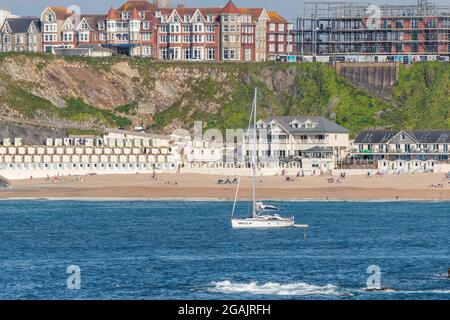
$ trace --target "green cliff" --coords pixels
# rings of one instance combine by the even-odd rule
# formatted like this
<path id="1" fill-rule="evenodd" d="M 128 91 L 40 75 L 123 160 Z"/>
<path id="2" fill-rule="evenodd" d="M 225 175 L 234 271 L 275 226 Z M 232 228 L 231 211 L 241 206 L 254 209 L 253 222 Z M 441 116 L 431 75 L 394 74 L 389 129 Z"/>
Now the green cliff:
<path id="1" fill-rule="evenodd" d="M 62 58 L 46 55 L 12 54 L 0 54 L 0 120 L 8 122 L 42 126 L 79 132 L 83 130 L 101 131 L 111 127 L 130 127 L 134 125 L 143 125 L 155 132 L 169 132 L 178 127 L 191 128 L 194 120 L 202 120 L 206 127 L 227 128 L 244 127 L 248 119 L 254 86 L 260 89 L 259 105 L 260 111 L 259 117 L 274 115 L 322 115 L 349 129 L 353 134 L 366 128 L 450 129 L 450 63 L 421 63 L 401 68 L 392 97 L 382 100 L 352 85 L 343 77 L 338 75 L 332 67 L 315 63 L 293 64 L 272 63 L 256 64 L 239 63 L 235 64 L 185 63 L 158 63 L 140 59 L 120 58 Z"/>

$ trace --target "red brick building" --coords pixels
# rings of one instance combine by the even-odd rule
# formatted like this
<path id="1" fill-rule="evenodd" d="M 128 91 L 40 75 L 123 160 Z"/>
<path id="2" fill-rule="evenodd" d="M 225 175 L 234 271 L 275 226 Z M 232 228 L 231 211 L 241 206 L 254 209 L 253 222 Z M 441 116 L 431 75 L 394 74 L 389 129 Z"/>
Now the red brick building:
<path id="1" fill-rule="evenodd" d="M 54 47 L 75 48 L 80 45 L 95 44 L 111 49 L 114 53 L 132 56 L 149 57 L 159 60 L 240 61 L 261 61 L 274 60 L 278 57 L 292 52 L 290 36 L 292 25 L 275 12 L 260 8 L 238 8 L 231 0 L 223 7 L 197 8 L 188 8 L 181 6 L 174 8 L 164 8 L 144 0 L 130 0 L 117 9 L 112 7 L 105 15 L 78 15 L 63 7 L 49 7 L 42 13 L 43 47 L 45 52 L 52 52 Z"/>

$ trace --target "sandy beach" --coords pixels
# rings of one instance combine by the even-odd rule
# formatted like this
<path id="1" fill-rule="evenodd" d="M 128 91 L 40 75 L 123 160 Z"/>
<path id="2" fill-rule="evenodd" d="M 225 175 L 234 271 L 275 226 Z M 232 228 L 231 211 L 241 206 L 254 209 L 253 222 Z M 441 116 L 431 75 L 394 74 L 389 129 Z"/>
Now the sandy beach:
<path id="1" fill-rule="evenodd" d="M 38 198 L 59 199 L 192 199 L 229 200 L 234 199 L 236 188 L 234 184 L 222 185 L 218 184 L 219 176 L 191 174 L 159 174 L 155 179 L 150 175 L 136 174 L 134 175 L 115 175 L 72 177 L 68 176 L 61 178 L 17 180 L 12 182 L 12 188 L 0 190 L 0 199 L 34 199 Z M 416 174 L 409 175 L 375 176 L 370 177 L 358 176 L 349 176 L 340 183 L 327 181 L 332 177 L 305 177 L 295 178 L 291 181 L 286 181 L 286 177 L 279 176 L 258 178 L 258 198 L 276 200 L 307 200 L 311 199 L 320 200 L 450 200 L 450 185 L 443 174 Z M 251 195 L 251 186 L 249 178 L 242 178 L 240 193 L 240 199 L 249 199 Z"/>

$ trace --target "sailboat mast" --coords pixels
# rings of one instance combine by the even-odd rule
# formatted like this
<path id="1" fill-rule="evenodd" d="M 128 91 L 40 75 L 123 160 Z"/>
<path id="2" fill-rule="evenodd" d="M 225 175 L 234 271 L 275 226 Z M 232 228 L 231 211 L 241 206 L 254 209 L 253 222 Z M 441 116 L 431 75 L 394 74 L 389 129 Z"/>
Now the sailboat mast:
<path id="1" fill-rule="evenodd" d="M 252 162 L 253 171 L 252 190 L 253 196 L 252 194 L 253 202 L 253 218 L 257 218 L 256 197 L 256 172 L 257 160 L 258 154 L 257 156 L 258 149 L 257 128 L 257 88 L 255 88 L 253 107 L 254 109 L 253 115 L 254 117 L 253 135 L 254 133 L 254 145 L 255 149 L 253 153 Z"/>

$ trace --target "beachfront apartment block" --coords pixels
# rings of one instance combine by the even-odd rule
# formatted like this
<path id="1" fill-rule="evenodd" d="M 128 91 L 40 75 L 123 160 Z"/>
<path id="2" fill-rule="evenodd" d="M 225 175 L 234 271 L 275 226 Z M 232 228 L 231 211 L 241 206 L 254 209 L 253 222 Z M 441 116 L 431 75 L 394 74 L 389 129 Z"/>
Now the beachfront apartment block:
<path id="1" fill-rule="evenodd" d="M 125 137 L 112 133 L 101 137 L 87 136 L 72 136 L 60 138 L 48 138 L 40 145 L 24 145 L 22 139 L 18 138 L 13 139 L 3 138 L 0 144 L 0 175 L 10 179 L 37 177 L 97 174 L 131 174 L 138 173 L 171 172 L 176 170 L 176 158 L 170 146 L 156 138 L 141 136 Z"/>
<path id="2" fill-rule="evenodd" d="M 155 3 L 142 0 L 130 0 L 116 9 L 111 7 L 106 14 L 83 14 L 62 6 L 50 6 L 44 9 L 39 18 L 33 18 L 40 21 L 40 51 L 54 54 L 59 48 L 58 52 L 63 54 L 78 53 L 77 48 L 97 45 L 111 50 L 114 54 L 152 58 L 156 60 L 195 61 L 259 61 L 276 60 L 278 56 L 292 53 L 294 45 L 293 25 L 274 11 L 268 11 L 263 8 L 238 8 L 231 0 L 223 7 L 188 8 L 183 5 L 172 8 L 162 5 L 162 0 Z M 13 36 L 17 33 L 13 30 L 8 33 Z M 16 51 L 12 45 L 11 50 Z"/>
<path id="3" fill-rule="evenodd" d="M 257 123 L 258 139 L 258 156 L 266 162 L 282 162 L 291 164 L 309 171 L 315 170 L 318 172 L 323 172 L 335 169 L 346 157 L 349 145 L 349 131 L 335 123 L 323 117 L 311 116 L 280 116 L 259 120 Z M 249 142 L 244 144 L 242 154 L 248 158 L 256 149 L 250 135 Z"/>
<path id="4" fill-rule="evenodd" d="M 450 160 L 450 131 L 395 131 L 373 130 L 371 131 L 364 131 L 359 134 L 353 143 L 353 147 L 350 154 L 350 162 L 355 163 L 364 163 L 377 165 L 379 169 L 386 170 L 395 170 L 409 172 L 434 170 L 435 165 L 441 163 L 448 164 Z"/>

